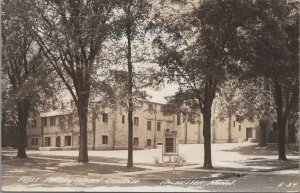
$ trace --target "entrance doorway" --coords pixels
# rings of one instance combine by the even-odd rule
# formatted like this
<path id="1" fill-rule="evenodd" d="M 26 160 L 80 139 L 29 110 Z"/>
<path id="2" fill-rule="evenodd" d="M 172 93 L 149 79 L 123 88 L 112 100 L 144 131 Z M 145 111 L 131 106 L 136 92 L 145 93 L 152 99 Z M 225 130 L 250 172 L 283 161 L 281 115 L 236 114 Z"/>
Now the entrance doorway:
<path id="1" fill-rule="evenodd" d="M 61 140 L 60 136 L 57 136 L 56 139 L 56 147 L 60 147 L 61 145 Z"/>
<path id="2" fill-rule="evenodd" d="M 247 142 L 249 138 L 252 138 L 252 129 L 253 131 L 252 127 L 248 127 L 247 129 L 246 127 L 246 140 Z"/>

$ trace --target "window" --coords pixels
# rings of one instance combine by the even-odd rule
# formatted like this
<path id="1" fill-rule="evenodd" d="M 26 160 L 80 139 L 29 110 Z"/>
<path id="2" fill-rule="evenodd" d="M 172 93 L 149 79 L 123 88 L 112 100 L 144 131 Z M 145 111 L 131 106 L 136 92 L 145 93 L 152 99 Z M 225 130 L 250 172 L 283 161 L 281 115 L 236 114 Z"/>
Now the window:
<path id="1" fill-rule="evenodd" d="M 137 146 L 139 145 L 139 139 L 136 137 L 134 137 L 134 144 L 132 145 Z"/>
<path id="2" fill-rule="evenodd" d="M 235 121 L 233 121 L 233 127 L 235 127 Z"/>
<path id="3" fill-rule="evenodd" d="M 171 105 L 161 105 L 160 109 L 162 113 L 163 112 L 167 112 L 171 111 Z"/>
<path id="4" fill-rule="evenodd" d="M 151 146 L 151 139 L 147 139 L 147 146 Z"/>
<path id="5" fill-rule="evenodd" d="M 161 122 L 157 122 L 157 131 L 161 131 Z"/>
<path id="6" fill-rule="evenodd" d="M 241 125 L 239 125 L 239 131 L 241 131 Z"/>
<path id="7" fill-rule="evenodd" d="M 102 135 L 102 144 L 108 144 L 108 136 L 106 135 Z"/>
<path id="8" fill-rule="evenodd" d="M 154 104 L 148 104 L 148 107 L 149 111 L 153 111 L 154 110 L 153 105 Z"/>
<path id="9" fill-rule="evenodd" d="M 55 126 L 56 122 L 55 124 L 56 121 L 56 117 L 50 117 L 50 126 Z"/>
<path id="10" fill-rule="evenodd" d="M 71 136 L 65 136 L 65 141 L 64 142 L 65 146 L 71 146 Z"/>
<path id="11" fill-rule="evenodd" d="M 180 125 L 181 123 L 181 113 L 177 113 L 177 125 Z"/>
<path id="12" fill-rule="evenodd" d="M 139 124 L 139 118 L 138 117 L 134 117 L 134 125 L 138 126 Z"/>
<path id="13" fill-rule="evenodd" d="M 35 119 L 31 121 L 32 128 L 36 128 L 37 123 L 36 119 Z"/>
<path id="14" fill-rule="evenodd" d="M 151 121 L 147 121 L 147 130 L 151 130 Z"/>
<path id="15" fill-rule="evenodd" d="M 57 136 L 55 142 L 56 142 L 55 146 L 56 144 L 56 147 L 61 147 L 61 137 L 59 136 Z"/>
<path id="16" fill-rule="evenodd" d="M 61 116 L 57 116 L 57 119 L 55 116 L 55 119 L 59 120 L 55 122 L 57 124 L 55 125 L 60 125 L 61 118 L 59 117 Z"/>
<path id="17" fill-rule="evenodd" d="M 59 116 L 59 120 L 58 125 L 60 125 L 64 126 L 65 122 L 63 121 L 65 121 L 65 117 L 63 116 Z"/>
<path id="18" fill-rule="evenodd" d="M 103 113 L 103 122 L 108 122 L 108 114 L 107 113 Z"/>
<path id="19" fill-rule="evenodd" d="M 162 111 L 163 113 L 164 109 L 164 105 L 161 105 L 160 107 L 160 111 Z"/>
<path id="20" fill-rule="evenodd" d="M 45 144 L 46 148 L 47 146 L 51 146 L 51 138 L 49 137 L 45 137 Z"/>
<path id="21" fill-rule="evenodd" d="M 68 127 L 70 128 L 72 125 L 72 115 L 68 115 Z"/>
<path id="22" fill-rule="evenodd" d="M 45 117 L 46 118 L 42 118 L 43 126 L 47 126 L 47 118 Z"/>
<path id="23" fill-rule="evenodd" d="M 126 123 L 125 122 L 125 115 L 122 115 L 122 124 Z"/>
<path id="24" fill-rule="evenodd" d="M 32 144 L 32 146 L 37 146 L 38 144 L 38 138 L 32 138 L 32 142 L 31 140 Z"/>

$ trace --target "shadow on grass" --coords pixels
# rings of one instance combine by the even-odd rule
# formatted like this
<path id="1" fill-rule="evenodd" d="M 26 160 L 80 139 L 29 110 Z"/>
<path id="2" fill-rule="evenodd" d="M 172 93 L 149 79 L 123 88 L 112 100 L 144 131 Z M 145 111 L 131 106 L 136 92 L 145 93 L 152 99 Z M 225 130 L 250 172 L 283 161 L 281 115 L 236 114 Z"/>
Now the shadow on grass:
<path id="1" fill-rule="evenodd" d="M 263 147 L 259 147 L 258 145 L 254 145 L 238 147 L 231 149 L 227 150 L 223 150 L 221 151 L 236 152 L 245 155 L 255 155 L 259 156 L 264 155 L 266 156 L 271 155 L 278 155 L 278 145 L 276 144 L 267 144 L 267 146 Z M 299 147 L 295 144 L 286 144 L 286 154 L 292 156 L 298 156 L 299 154 Z"/>
<path id="2" fill-rule="evenodd" d="M 247 166 L 259 166 L 274 167 L 274 169 L 269 169 L 273 171 L 278 170 L 288 169 L 299 168 L 299 159 L 291 159 L 283 161 L 282 160 L 272 159 L 273 160 L 265 159 L 261 159 L 257 158 L 259 159 L 251 159 L 248 161 L 244 162 L 244 165 Z M 266 171 L 268 171 L 267 169 Z"/>
<path id="3" fill-rule="evenodd" d="M 89 156 L 89 161 L 101 162 L 112 163 L 124 163 L 128 160 L 126 159 L 119 158 L 103 157 L 93 156 Z M 77 161 L 77 157 L 72 156 L 68 156 L 52 155 L 31 155 L 34 157 L 39 157 L 43 158 L 44 157 L 51 158 L 68 159 L 72 160 Z M 30 155 L 29 156 L 30 158 Z"/>
<path id="4" fill-rule="evenodd" d="M 267 172 L 283 170 L 290 169 L 294 169 L 299 168 L 299 159 L 291 159 L 283 161 L 281 160 L 273 159 L 257 158 L 253 158 L 255 159 L 251 159 L 244 161 L 235 161 L 237 162 L 230 161 L 225 161 L 232 165 L 232 167 L 214 167 L 211 169 L 206 169 L 202 167 L 197 169 L 203 169 L 212 171 L 217 170 L 231 171 L 238 172 Z M 243 167 L 233 167 L 236 165 L 234 164 L 243 165 Z"/>
<path id="5" fill-rule="evenodd" d="M 87 175 L 88 173 L 105 174 L 110 174 L 126 172 L 143 171 L 147 169 L 135 167 L 129 169 L 125 166 L 118 166 L 106 164 L 84 163 L 80 163 L 74 160 L 74 161 L 47 160 L 35 158 L 31 158 L 29 157 L 26 159 L 21 159 L 13 157 L 10 157 L 2 155 L 2 163 L 10 166 L 14 166 L 16 168 L 20 168 L 24 167 L 29 168 L 43 170 L 50 170 L 56 172 L 64 172 L 70 174 L 80 174 Z"/>

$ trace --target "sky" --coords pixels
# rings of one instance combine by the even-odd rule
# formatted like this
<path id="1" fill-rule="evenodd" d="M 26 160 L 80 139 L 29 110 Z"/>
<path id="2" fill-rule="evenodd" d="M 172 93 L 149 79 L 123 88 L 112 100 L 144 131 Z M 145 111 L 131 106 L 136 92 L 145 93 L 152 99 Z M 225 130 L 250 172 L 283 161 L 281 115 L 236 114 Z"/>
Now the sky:
<path id="1" fill-rule="evenodd" d="M 174 84 L 165 84 L 165 87 L 158 89 L 160 90 L 156 90 L 153 88 L 147 87 L 149 88 L 144 89 L 147 93 L 149 95 L 153 97 L 147 99 L 152 102 L 165 104 L 167 102 L 165 98 L 163 97 L 170 96 L 175 95 L 175 94 L 178 90 L 179 85 L 172 83 Z"/>

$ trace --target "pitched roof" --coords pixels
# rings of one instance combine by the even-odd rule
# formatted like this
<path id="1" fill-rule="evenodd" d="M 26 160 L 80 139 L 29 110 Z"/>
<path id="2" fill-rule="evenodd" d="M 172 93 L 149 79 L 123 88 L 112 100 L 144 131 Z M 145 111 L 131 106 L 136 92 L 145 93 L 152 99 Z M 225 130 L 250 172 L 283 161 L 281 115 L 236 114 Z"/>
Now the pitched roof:
<path id="1" fill-rule="evenodd" d="M 70 112 L 72 111 L 63 109 L 59 109 L 57 110 L 50 111 L 48 112 L 40 113 L 40 116 L 43 117 L 49 117 L 62 115 L 66 115 L 72 113 Z"/>

